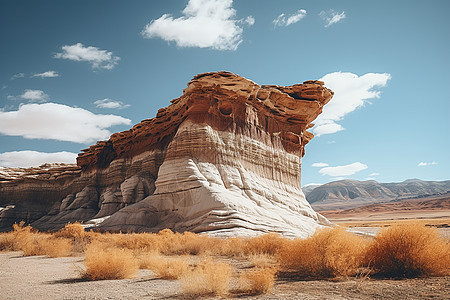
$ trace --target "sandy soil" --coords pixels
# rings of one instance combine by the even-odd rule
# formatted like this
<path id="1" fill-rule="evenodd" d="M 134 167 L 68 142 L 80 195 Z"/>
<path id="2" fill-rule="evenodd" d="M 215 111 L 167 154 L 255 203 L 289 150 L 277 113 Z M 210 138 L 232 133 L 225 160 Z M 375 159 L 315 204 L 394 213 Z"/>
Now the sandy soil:
<path id="1" fill-rule="evenodd" d="M 80 280 L 79 270 L 83 268 L 82 257 L 54 258 L 48 258 L 44 256 L 24 257 L 20 252 L 0 253 L 0 298 L 5 299 L 129 299 L 184 299 L 189 298 L 182 294 L 177 280 L 163 280 L 156 278 L 151 271 L 141 270 L 136 278 L 123 280 L 88 281 Z M 276 283 L 274 288 L 269 294 L 256 296 L 231 293 L 228 298 L 275 299 L 435 299 L 450 299 L 450 277 L 440 277 L 436 278 L 399 280 L 353 279 L 337 281 L 302 281 L 279 278 Z M 202 299 L 213 299 L 219 297 L 202 297 Z M 235 262 L 237 266 L 240 262 Z"/>

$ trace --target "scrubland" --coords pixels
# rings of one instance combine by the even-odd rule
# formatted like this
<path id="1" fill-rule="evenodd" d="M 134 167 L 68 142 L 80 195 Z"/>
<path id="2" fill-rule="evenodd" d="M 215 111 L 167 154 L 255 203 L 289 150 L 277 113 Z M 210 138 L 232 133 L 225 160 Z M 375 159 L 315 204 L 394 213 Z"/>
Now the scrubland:
<path id="1" fill-rule="evenodd" d="M 156 278 L 167 280 L 177 280 L 184 295 L 253 295 L 268 293 L 277 282 L 315 280 L 363 280 L 389 278 L 419 278 L 450 275 L 450 242 L 439 235 L 436 229 L 427 227 L 422 224 L 397 225 L 385 228 L 374 237 L 361 237 L 348 232 L 342 227 L 330 228 L 319 230 L 307 239 L 285 239 L 276 234 L 268 234 L 252 238 L 239 237 L 222 239 L 187 232 L 183 233 L 175 233 L 167 229 L 157 233 L 124 234 L 120 233 L 102 233 L 84 230 L 80 223 L 68 224 L 56 233 L 42 233 L 22 224 L 14 224 L 14 230 L 0 235 L 0 251 L 22 251 L 24 256 L 45 255 L 49 257 L 77 256 L 83 259 L 83 268 L 79 270 L 79 279 L 88 281 L 133 278 L 140 269 L 147 269 L 152 271 Z"/>

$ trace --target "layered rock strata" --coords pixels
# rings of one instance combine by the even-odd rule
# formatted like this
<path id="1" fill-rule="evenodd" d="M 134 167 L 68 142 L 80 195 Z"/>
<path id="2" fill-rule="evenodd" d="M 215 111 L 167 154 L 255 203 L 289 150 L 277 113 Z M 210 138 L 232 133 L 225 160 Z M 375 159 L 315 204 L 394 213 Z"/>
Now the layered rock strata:
<path id="1" fill-rule="evenodd" d="M 159 110 L 155 118 L 143 121 L 127 131 L 113 134 L 109 140 L 100 142 L 79 154 L 77 161 L 82 173 L 66 185 L 68 193 L 53 205 L 48 213 L 32 223 L 35 227 L 52 230 L 59 228 L 69 221 L 88 221 L 94 219 L 93 224 L 102 230 L 123 231 L 158 231 L 167 227 L 177 231 L 187 231 L 208 233 L 214 235 L 251 235 L 267 232 L 277 232 L 289 236 L 305 236 L 312 233 L 318 226 L 330 224 L 325 218 L 314 212 L 306 200 L 300 186 L 301 162 L 305 146 L 314 135 L 306 131 L 333 94 L 318 81 L 309 81 L 291 86 L 260 85 L 229 72 L 216 72 L 197 75 L 188 84 L 181 97 L 173 100 L 170 106 Z"/>

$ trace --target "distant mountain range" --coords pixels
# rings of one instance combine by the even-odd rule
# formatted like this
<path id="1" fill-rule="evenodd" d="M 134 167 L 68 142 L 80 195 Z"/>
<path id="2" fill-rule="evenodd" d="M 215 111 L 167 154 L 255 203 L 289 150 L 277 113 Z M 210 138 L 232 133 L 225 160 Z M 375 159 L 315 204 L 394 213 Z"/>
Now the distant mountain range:
<path id="1" fill-rule="evenodd" d="M 353 208 L 376 203 L 396 201 L 442 195 L 446 194 L 450 192 L 450 180 L 444 181 L 424 181 L 417 179 L 409 179 L 399 183 L 380 183 L 373 180 L 367 181 L 347 180 L 343 180 L 332 182 L 322 185 L 311 185 L 302 189 L 307 199 L 314 209 L 319 211 L 324 210 L 341 210 Z"/>

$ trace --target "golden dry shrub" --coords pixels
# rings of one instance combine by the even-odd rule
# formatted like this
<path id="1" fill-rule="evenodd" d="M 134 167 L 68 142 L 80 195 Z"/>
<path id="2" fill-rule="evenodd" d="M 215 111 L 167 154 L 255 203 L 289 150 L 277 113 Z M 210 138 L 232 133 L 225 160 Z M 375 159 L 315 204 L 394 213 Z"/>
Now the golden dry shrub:
<path id="1" fill-rule="evenodd" d="M 170 254 L 183 255 L 194 255 L 209 254 L 213 254 L 218 251 L 216 249 L 221 240 L 216 238 L 210 237 L 204 234 L 197 234 L 190 232 L 185 232 L 181 234 L 176 232 L 173 239 L 170 244 L 168 249 Z"/>
<path id="2" fill-rule="evenodd" d="M 283 245 L 286 240 L 276 233 L 265 234 L 260 236 L 248 239 L 243 250 L 245 255 L 265 254 L 270 255 L 276 255 L 283 247 Z"/>
<path id="3" fill-rule="evenodd" d="M 15 236 L 13 232 L 8 232 L 6 233 L 0 233 L 0 252 L 4 252 L 15 251 Z"/>
<path id="4" fill-rule="evenodd" d="M 8 244 L 9 251 L 22 251 L 24 256 L 45 255 L 52 257 L 70 256 L 72 251 L 72 244 L 70 240 L 61 238 L 56 238 L 50 234 L 45 233 L 41 233 L 35 230 L 30 226 L 24 226 L 24 222 L 13 225 L 14 230 L 7 234 Z"/>
<path id="5" fill-rule="evenodd" d="M 252 294 L 263 294 L 268 292 L 273 286 L 275 282 L 276 277 L 277 269 L 276 267 L 267 267 L 263 268 L 256 268 L 246 271 L 241 275 L 240 279 L 241 291 L 248 292 Z"/>
<path id="6" fill-rule="evenodd" d="M 249 262 L 251 262 L 254 267 L 259 268 L 278 268 L 278 263 L 276 259 L 276 256 L 265 254 L 251 254 L 246 257 Z"/>
<path id="7" fill-rule="evenodd" d="M 61 229 L 55 233 L 55 237 L 72 238 L 78 238 L 85 237 L 87 234 L 83 226 L 78 222 L 71 223 L 69 222 Z"/>
<path id="8" fill-rule="evenodd" d="M 356 274 L 362 264 L 367 243 L 365 239 L 345 231 L 345 228 L 328 228 L 319 230 L 313 235 L 306 239 L 297 239 L 285 242 L 283 248 L 280 252 L 279 258 L 282 266 L 302 277 L 323 278 L 329 278 L 339 276 L 350 276 Z"/>
<path id="9" fill-rule="evenodd" d="M 420 224 L 406 224 L 404 225 L 395 225 L 391 227 L 383 229 L 375 238 L 367 250 L 366 259 L 366 263 L 373 268 L 375 272 L 381 275 L 391 277 L 414 277 L 423 276 L 446 275 L 450 274 L 450 244 L 440 236 L 436 228 L 430 228 Z"/>
<path id="10" fill-rule="evenodd" d="M 22 251 L 24 256 L 28 256 L 45 255 L 45 251 L 43 247 L 46 244 L 41 241 L 50 237 L 48 234 L 40 233 L 32 228 L 31 226 L 25 226 L 23 221 L 18 224 L 17 223 L 13 225 L 14 245 L 13 247 L 15 251 Z"/>
<path id="11" fill-rule="evenodd" d="M 185 272 L 180 278 L 180 284 L 184 294 L 193 295 L 203 295 L 207 294 L 224 295 L 228 294 L 232 272 L 232 268 L 229 264 L 223 263 L 214 263 L 209 257 L 196 266 Z"/>
<path id="12" fill-rule="evenodd" d="M 71 223 L 70 222 L 65 225 L 65 227 L 54 233 L 53 236 L 57 238 L 61 238 L 70 239 L 72 243 L 73 248 L 72 250 L 74 254 L 80 254 L 84 253 L 85 249 L 86 249 L 87 245 L 91 243 L 91 241 L 95 239 L 95 237 L 100 235 L 99 233 L 95 233 L 91 231 L 89 232 L 85 230 L 81 223 L 77 222 Z"/>
<path id="13" fill-rule="evenodd" d="M 216 243 L 214 246 L 214 254 L 216 255 L 220 255 L 232 257 L 239 256 L 244 256 L 244 252 L 246 248 L 246 244 L 248 240 L 248 238 L 238 237 L 229 237 L 225 239 L 218 239 L 220 243 Z"/>
<path id="14" fill-rule="evenodd" d="M 97 238 L 102 240 L 102 242 L 111 244 L 116 246 L 120 248 L 124 248 L 132 250 L 136 252 L 159 252 L 162 247 L 161 242 L 161 238 L 157 234 L 149 233 L 135 233 L 125 234 L 119 233 L 117 234 L 103 234 Z"/>
<path id="15" fill-rule="evenodd" d="M 86 268 L 85 272 L 82 274 L 84 278 L 91 280 L 123 279 L 127 278 L 131 278 L 135 276 L 139 268 L 137 261 L 130 250 L 126 249 L 113 248 L 98 242 L 94 242 L 87 246 L 85 254 L 84 264 Z"/>
<path id="16" fill-rule="evenodd" d="M 49 237 L 48 238 L 40 239 L 38 243 L 39 243 L 43 253 L 44 254 L 50 257 L 67 257 L 72 255 L 72 251 L 73 247 L 72 242 L 71 240 L 65 238 L 61 238 Z"/>
<path id="17" fill-rule="evenodd" d="M 140 258 L 140 264 L 141 268 L 151 269 L 159 278 L 166 279 L 177 279 L 181 277 L 184 273 L 188 271 L 189 267 L 189 257 L 183 257 L 179 258 L 167 257 L 162 256 L 156 253 L 150 253 Z"/>

